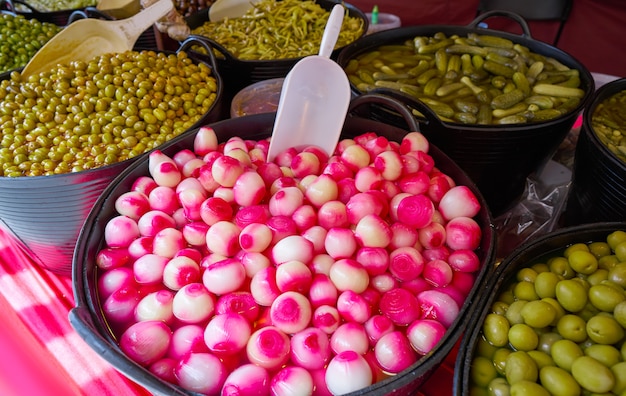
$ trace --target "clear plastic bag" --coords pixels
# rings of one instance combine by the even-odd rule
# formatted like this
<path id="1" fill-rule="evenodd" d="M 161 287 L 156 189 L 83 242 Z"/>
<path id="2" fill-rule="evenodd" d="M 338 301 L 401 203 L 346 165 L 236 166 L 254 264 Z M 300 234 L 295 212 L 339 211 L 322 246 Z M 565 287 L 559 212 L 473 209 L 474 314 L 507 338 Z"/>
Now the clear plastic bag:
<path id="1" fill-rule="evenodd" d="M 559 227 L 559 218 L 565 206 L 571 181 L 571 171 L 562 165 L 551 160 L 539 175 L 533 174 L 527 178 L 525 190 L 519 202 L 510 210 L 494 219 L 494 223 L 498 235 L 496 255 L 499 259 L 504 258 L 520 245 L 526 241 L 553 231 Z"/>

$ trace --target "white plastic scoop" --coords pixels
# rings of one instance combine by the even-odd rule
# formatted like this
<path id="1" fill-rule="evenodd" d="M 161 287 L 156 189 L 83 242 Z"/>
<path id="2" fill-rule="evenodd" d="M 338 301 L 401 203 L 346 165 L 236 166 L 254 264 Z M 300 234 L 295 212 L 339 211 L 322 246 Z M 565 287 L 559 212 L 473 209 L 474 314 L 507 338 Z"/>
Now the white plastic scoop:
<path id="1" fill-rule="evenodd" d="M 334 152 L 345 120 L 351 96 L 350 85 L 345 70 L 330 58 L 340 31 L 345 11 L 341 4 L 336 4 L 331 12 L 321 42 L 319 54 L 308 56 L 297 62 L 287 75 L 283 83 L 268 153 L 268 161 L 272 161 L 278 153 L 291 147 L 300 148 L 311 145 L 318 146 L 330 155 Z"/>
<path id="2" fill-rule="evenodd" d="M 120 20 L 102 20 L 94 18 L 81 19 L 73 22 L 59 32 L 35 53 L 21 73 L 23 77 L 49 70 L 59 64 L 68 63 L 72 61 L 88 61 L 99 55 L 124 52 L 132 49 L 140 35 L 148 28 L 174 8 L 172 0 L 160 0 L 129 18 Z"/>

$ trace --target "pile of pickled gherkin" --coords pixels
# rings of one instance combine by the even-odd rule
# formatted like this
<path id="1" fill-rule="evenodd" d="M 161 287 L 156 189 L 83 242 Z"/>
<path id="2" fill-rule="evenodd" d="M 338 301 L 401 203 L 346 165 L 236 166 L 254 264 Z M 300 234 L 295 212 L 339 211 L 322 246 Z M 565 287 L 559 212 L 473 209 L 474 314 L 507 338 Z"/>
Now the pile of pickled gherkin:
<path id="1" fill-rule="evenodd" d="M 103 55 L 86 62 L 72 62 L 23 79 L 19 72 L 12 72 L 10 78 L 0 81 L 0 176 L 10 177 L 52 175 L 87 170 L 129 159 L 146 152 L 188 130 L 211 110 L 217 98 L 218 82 L 208 64 L 195 62 L 183 51 L 173 54 L 145 50 Z"/>
<path id="2" fill-rule="evenodd" d="M 591 124 L 594 132 L 601 142 L 618 158 L 622 161 L 626 162 L 626 90 L 614 94 L 600 102 L 594 110 L 591 120 Z"/>
<path id="3" fill-rule="evenodd" d="M 557 395 L 625 395 L 626 388 L 626 228 L 609 232 L 605 239 L 566 245 L 558 252 L 546 252 L 545 256 L 517 268 L 510 283 L 504 289 L 496 291 L 497 297 L 481 325 L 480 337 L 471 361 L 469 395 L 478 396 L 523 395 L 544 396 Z"/>
<path id="4" fill-rule="evenodd" d="M 26 19 L 25 16 L 8 14 L 0 14 L 0 73 L 19 68 L 24 67 L 28 62 L 41 47 L 62 29 L 62 28 L 54 24 L 46 22 L 41 22 L 36 19 Z"/>
<path id="5" fill-rule="evenodd" d="M 560 117 L 576 108 L 586 93 L 581 86 L 580 72 L 563 64 L 556 59 L 535 53 L 524 46 L 502 37 L 485 34 L 450 35 L 440 32 L 430 36 L 417 36 L 399 43 L 384 44 L 359 54 L 345 65 L 345 70 L 353 86 L 363 93 L 379 88 L 390 88 L 420 100 L 438 115 L 442 120 L 455 123 L 484 125 L 540 122 Z"/>
<path id="6" fill-rule="evenodd" d="M 271 60 L 297 58 L 318 53 L 324 29 L 328 19 L 330 12 L 312 0 L 262 0 L 257 3 L 240 18 L 227 18 L 218 22 L 207 22 L 191 30 L 192 34 L 210 38 L 225 48 L 236 58 L 243 60 Z M 365 33 L 365 21 L 361 18 L 351 16 L 346 13 L 335 48 L 340 48 L 356 40 Z"/>

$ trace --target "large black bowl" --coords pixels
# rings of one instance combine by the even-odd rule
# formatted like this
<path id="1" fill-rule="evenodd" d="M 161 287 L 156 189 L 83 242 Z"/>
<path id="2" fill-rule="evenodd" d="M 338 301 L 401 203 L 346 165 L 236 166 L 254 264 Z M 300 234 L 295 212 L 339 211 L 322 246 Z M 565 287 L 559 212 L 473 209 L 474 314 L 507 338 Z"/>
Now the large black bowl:
<path id="1" fill-rule="evenodd" d="M 148 174 L 148 162 L 145 158 L 130 166 L 114 180 L 95 203 L 86 221 L 77 243 L 73 263 L 73 288 L 77 306 L 70 311 L 70 322 L 84 340 L 105 359 L 126 376 L 158 395 L 192 395 L 179 387 L 163 381 L 152 375 L 144 368 L 132 361 L 122 352 L 103 315 L 98 297 L 97 282 L 99 271 L 95 263 L 95 255 L 103 246 L 104 227 L 109 219 L 116 215 L 114 204 L 116 197 L 129 190 L 136 177 Z M 482 209 L 476 218 L 482 230 L 482 240 L 478 250 L 481 266 L 474 285 L 461 309 L 460 313 L 438 345 L 428 355 L 397 375 L 349 395 L 414 395 L 417 389 L 442 362 L 452 349 L 466 327 L 467 316 L 476 306 L 476 299 L 483 289 L 483 279 L 492 268 L 494 256 L 495 234 L 491 216 L 486 203 L 473 183 L 451 159 L 432 145 L 429 152 L 437 166 L 460 184 L 469 186 L 482 203 Z M 265 113 L 221 121 L 211 125 L 221 142 L 233 136 L 256 140 L 268 137 L 272 131 L 275 113 Z M 357 116 L 351 112 L 343 127 L 343 137 L 353 137 L 363 133 L 373 131 L 394 141 L 400 141 L 407 131 L 399 128 Z M 179 150 L 192 147 L 194 134 L 174 139 L 161 149 L 166 154 L 171 155 Z M 368 95 L 355 99 L 352 103 L 352 109 L 370 100 L 387 105 L 391 103 L 410 117 L 407 109 L 392 99 L 381 96 Z"/>
<path id="2" fill-rule="evenodd" d="M 626 90 L 626 77 L 606 84 L 597 90 L 588 106 L 583 113 L 583 123 L 576 146 L 572 176 L 572 181 L 563 219 L 569 225 L 601 221 L 626 221 L 626 162 L 619 158 L 602 143 L 593 128 L 592 117 L 599 104 L 613 95 Z M 626 112 L 626 105 L 622 110 Z"/>
<path id="3" fill-rule="evenodd" d="M 368 35 L 347 46 L 340 52 L 337 62 L 345 69 L 351 60 L 382 45 L 399 44 L 418 36 L 430 37 L 441 31 L 448 37 L 453 35 L 466 36 L 470 33 L 487 34 L 505 38 L 526 47 L 532 52 L 555 59 L 567 66 L 580 72 L 581 87 L 586 93 L 576 108 L 564 115 L 549 121 L 523 124 L 501 125 L 475 125 L 444 122 L 420 100 L 397 91 L 395 95 L 425 116 L 419 118 L 421 132 L 432 142 L 453 159 L 476 183 L 488 202 L 494 215 L 498 216 L 514 205 L 524 191 L 526 179 L 531 173 L 540 171 L 554 154 L 594 92 L 594 80 L 584 65 L 568 54 L 543 42 L 532 39 L 527 23 L 519 15 L 502 11 L 493 11 L 479 16 L 467 26 L 435 25 L 411 26 L 388 30 Z M 480 28 L 480 23 L 490 17 L 500 15 L 509 17 L 520 23 L 525 33 L 521 35 Z M 396 125 L 402 125 L 403 120 L 392 113 L 373 107 L 372 118 Z M 354 95 L 363 94 L 352 84 Z"/>
<path id="4" fill-rule="evenodd" d="M 244 60 L 236 57 L 224 47 L 210 38 L 211 37 L 200 36 L 209 41 L 211 44 L 220 55 L 217 60 L 219 69 L 229 90 L 236 92 L 246 86 L 259 81 L 275 78 L 285 77 L 291 69 L 302 57 L 284 59 L 268 60 Z M 363 11 L 348 3 L 331 0 L 314 0 L 324 9 L 330 11 L 334 5 L 338 3 L 343 4 L 349 16 L 358 18 L 363 21 L 363 35 L 366 34 L 369 22 Z M 185 18 L 188 25 L 192 30 L 203 25 L 205 22 L 209 21 L 209 8 L 199 11 Z M 334 60 L 337 56 L 341 48 L 337 48 L 331 56 Z"/>
<path id="5" fill-rule="evenodd" d="M 611 232 L 619 230 L 626 231 L 626 223 L 620 222 L 599 222 L 563 228 L 521 245 L 502 261 L 497 268 L 486 280 L 480 293 L 481 297 L 477 303 L 478 308 L 473 313 L 460 344 L 455 367 L 453 390 L 453 396 L 470 396 L 472 362 L 477 353 L 482 335 L 483 324 L 486 316 L 491 312 L 492 306 L 502 291 L 506 290 L 512 282 L 516 281 L 516 273 L 523 268 L 529 267 L 538 262 L 545 262 L 546 258 L 562 253 L 568 246 L 579 243 L 606 242 L 606 238 Z"/>
<path id="6" fill-rule="evenodd" d="M 72 9 L 52 11 L 43 11 L 37 9 L 28 3 L 28 1 L 18 0 L 0 0 L 0 9 L 14 12 L 19 15 L 22 15 L 29 19 L 36 19 L 42 22 L 47 22 L 55 24 L 59 26 L 65 26 L 71 22 L 71 15 L 76 11 L 85 10 L 87 7 Z"/>
<path id="7" fill-rule="evenodd" d="M 101 193 L 120 172 L 146 155 L 145 153 L 132 159 L 90 170 L 49 176 L 17 177 L 0 177 L 0 225 L 8 230 L 27 254 L 39 265 L 58 274 L 69 276 L 71 272 L 72 255 L 81 227 L 93 204 Z M 221 119 L 223 86 L 219 73 L 214 73 L 218 89 L 216 99 L 211 109 L 189 129 Z M 178 50 L 185 50 L 189 46 L 198 44 L 197 40 L 191 40 Z M 196 59 L 195 61 L 205 63 L 215 71 L 215 65 L 204 60 Z M 7 79 L 11 73 L 7 72 L 2 75 L 0 79 Z"/>

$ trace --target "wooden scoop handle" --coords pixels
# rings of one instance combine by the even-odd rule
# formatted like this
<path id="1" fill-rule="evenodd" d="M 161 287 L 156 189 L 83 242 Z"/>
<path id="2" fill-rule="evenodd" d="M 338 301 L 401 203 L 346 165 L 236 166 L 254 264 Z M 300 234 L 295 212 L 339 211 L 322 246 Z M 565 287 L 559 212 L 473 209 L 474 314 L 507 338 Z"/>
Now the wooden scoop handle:
<path id="1" fill-rule="evenodd" d="M 127 40 L 129 48 L 132 48 L 142 33 L 161 18 L 168 14 L 174 7 L 172 0 L 157 0 L 155 3 L 129 18 L 108 22 L 116 25 L 117 28 L 123 33 Z"/>

